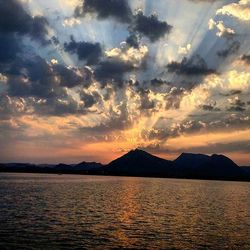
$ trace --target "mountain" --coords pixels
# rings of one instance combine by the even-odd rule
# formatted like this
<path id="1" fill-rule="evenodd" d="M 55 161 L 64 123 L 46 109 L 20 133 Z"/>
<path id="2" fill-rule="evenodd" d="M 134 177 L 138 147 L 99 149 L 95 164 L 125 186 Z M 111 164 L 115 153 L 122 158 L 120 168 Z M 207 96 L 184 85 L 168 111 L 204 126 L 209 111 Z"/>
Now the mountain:
<path id="1" fill-rule="evenodd" d="M 80 163 L 79 164 L 69 165 L 61 163 L 55 166 L 54 168 L 58 170 L 65 171 L 84 171 L 95 170 L 100 168 L 104 166 L 100 163 L 92 162 L 86 162 L 84 161 Z"/>
<path id="2" fill-rule="evenodd" d="M 182 153 L 178 158 L 173 161 L 166 160 L 150 154 L 142 150 L 134 149 L 106 165 L 94 162 L 84 162 L 69 165 L 61 163 L 56 165 L 44 164 L 37 165 L 26 163 L 20 163 L 0 164 L 0 172 L 26 172 L 49 173 L 91 174 L 112 175 L 139 176 L 165 177 L 178 178 L 211 179 L 230 180 L 239 180 L 250 181 L 250 174 L 249 169 L 239 167 L 239 166 L 226 156 L 214 154 L 210 156 L 201 154 Z"/>
<path id="3" fill-rule="evenodd" d="M 223 155 L 214 154 L 211 156 L 200 154 L 183 153 L 173 162 L 175 166 L 175 175 L 180 176 L 178 177 L 197 178 L 220 179 L 225 179 L 243 178 L 246 176 L 246 172 L 243 170 L 229 158 Z"/>
<path id="4" fill-rule="evenodd" d="M 154 176 L 157 175 L 168 176 L 171 172 L 171 170 L 173 166 L 172 162 L 152 155 L 144 151 L 137 149 L 133 150 L 132 150 L 121 157 L 111 162 L 107 165 L 104 167 L 105 171 L 105 173 L 117 174 L 122 175 L 146 175 L 144 176 L 150 175 Z"/>
<path id="5" fill-rule="evenodd" d="M 250 166 L 241 166 L 241 170 L 242 169 L 246 172 L 250 174 Z"/>
<path id="6" fill-rule="evenodd" d="M 99 163 L 93 162 L 82 162 L 78 164 L 67 164 L 61 163 L 54 165 L 56 164 L 40 164 L 38 165 L 26 163 L 12 163 L 0 164 L 0 172 L 10 172 L 8 171 L 15 172 L 28 172 L 49 173 L 77 173 L 81 174 L 88 173 L 88 171 L 95 171 L 103 167 L 103 165 Z"/>
<path id="7" fill-rule="evenodd" d="M 92 162 L 86 162 L 84 161 L 80 163 L 75 165 L 74 168 L 74 169 L 79 170 L 95 170 L 100 168 L 104 166 L 100 163 Z"/>
<path id="8" fill-rule="evenodd" d="M 182 168 L 182 169 L 186 168 L 190 168 L 195 169 L 199 168 L 202 162 L 203 163 L 207 162 L 210 160 L 210 156 L 202 154 L 183 153 L 182 153 L 178 158 L 174 160 L 174 163 L 177 168 Z"/>

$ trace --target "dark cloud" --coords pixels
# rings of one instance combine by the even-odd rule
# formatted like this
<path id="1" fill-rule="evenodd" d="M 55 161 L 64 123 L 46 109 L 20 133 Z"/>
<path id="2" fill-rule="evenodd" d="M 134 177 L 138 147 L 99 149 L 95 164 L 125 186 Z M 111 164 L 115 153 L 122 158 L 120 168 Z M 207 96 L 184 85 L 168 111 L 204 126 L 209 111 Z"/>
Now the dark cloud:
<path id="1" fill-rule="evenodd" d="M 86 88 L 92 83 L 92 72 L 87 68 L 78 69 L 59 64 L 48 64 L 42 57 L 37 56 L 29 59 L 16 59 L 7 73 L 7 83 L 9 99 L 5 98 L 5 102 L 9 105 L 3 105 L 6 112 L 0 111 L 4 113 L 12 113 L 9 104 L 6 101 L 11 100 L 12 107 L 15 108 L 14 104 L 19 102 L 14 100 L 23 100 L 27 108 L 24 113 L 31 112 L 41 115 L 50 115 L 59 116 L 71 114 L 85 114 L 89 111 L 87 109 L 90 102 L 87 105 L 77 101 L 69 94 L 68 89 L 79 86 Z"/>
<path id="2" fill-rule="evenodd" d="M 248 64 L 250 64 L 250 55 L 249 55 L 246 54 L 242 56 L 241 59 L 243 61 Z"/>
<path id="3" fill-rule="evenodd" d="M 71 88 L 80 85 L 85 87 L 89 86 L 92 80 L 92 74 L 86 67 L 81 70 L 77 70 L 76 68 L 70 68 L 60 64 L 51 65 L 46 62 L 47 61 L 37 55 L 36 57 L 24 60 L 20 59 L 16 60 L 9 72 L 10 73 L 8 81 L 9 90 L 9 94 L 13 96 L 24 96 L 47 97 L 51 97 L 57 94 L 56 91 L 58 91 L 65 87 Z"/>
<path id="4" fill-rule="evenodd" d="M 235 99 L 230 101 L 230 105 L 232 105 L 226 109 L 229 111 L 238 112 L 242 112 L 246 110 L 246 103 L 237 98 Z"/>
<path id="5" fill-rule="evenodd" d="M 167 67 L 167 68 L 169 72 L 173 72 L 178 74 L 189 75 L 206 75 L 213 74 L 217 73 L 216 70 L 209 68 L 206 63 L 205 60 L 198 55 L 194 56 L 193 56 L 189 59 L 188 59 L 185 57 L 183 58 L 181 62 L 176 62 L 174 61 L 168 64 Z"/>
<path id="6" fill-rule="evenodd" d="M 30 31 L 30 36 L 34 39 L 38 40 L 38 41 L 42 42 L 43 45 L 49 44 L 49 40 L 46 40 L 46 35 L 47 37 L 48 33 L 47 27 L 49 23 L 48 22 L 46 18 L 42 16 L 35 16 L 33 19 L 32 29 Z"/>
<path id="7" fill-rule="evenodd" d="M 238 41 L 232 41 L 234 42 L 230 42 L 226 48 L 221 50 L 217 52 L 217 54 L 219 57 L 226 58 L 231 55 L 236 53 L 240 48 L 240 42 Z"/>
<path id="8" fill-rule="evenodd" d="M 84 0 L 82 4 L 75 9 L 75 17 L 84 17 L 86 13 L 95 13 L 99 19 L 114 18 L 119 21 L 125 23 L 129 23 L 129 29 L 131 33 L 127 39 L 128 44 L 133 47 L 138 48 L 139 44 L 138 38 L 137 34 L 143 35 L 150 39 L 151 42 L 154 42 L 162 38 L 167 34 L 169 34 L 172 28 L 173 27 L 164 21 L 160 21 L 156 15 L 145 16 L 142 11 L 138 11 L 134 16 L 133 14 L 127 0 Z"/>
<path id="9" fill-rule="evenodd" d="M 71 68 L 64 66 L 66 65 L 59 64 L 55 64 L 57 65 L 53 65 L 53 73 L 57 78 L 58 83 L 59 81 L 60 86 L 65 87 L 71 88 L 80 85 L 85 86 L 89 86 L 92 80 L 91 78 L 91 74 L 87 69 L 83 69 L 80 73 L 80 71 L 78 72 L 76 68 Z"/>
<path id="10" fill-rule="evenodd" d="M 220 93 L 220 95 L 225 96 L 231 96 L 240 94 L 243 92 L 240 90 L 232 90 L 228 93 Z"/>
<path id="11" fill-rule="evenodd" d="M 5 33 L 15 33 L 19 35 L 29 35 L 31 38 L 41 42 L 41 43 L 46 44 L 47 42 L 46 37 L 48 33 L 47 28 L 48 22 L 45 17 L 39 16 L 32 17 L 26 12 L 18 0 L 0 0 L 0 32 Z"/>
<path id="12" fill-rule="evenodd" d="M 100 44 L 99 43 L 81 42 L 76 42 L 73 37 L 72 35 L 71 37 L 71 41 L 68 43 L 64 43 L 64 50 L 72 54 L 77 54 L 79 60 L 86 60 L 87 64 L 89 65 L 93 65 L 99 62 L 100 58 L 102 55 L 102 49 Z"/>
<path id="13" fill-rule="evenodd" d="M 99 101 L 101 97 L 97 92 L 89 93 L 84 92 L 86 91 L 81 91 L 80 93 L 80 97 L 83 102 L 84 102 L 84 106 L 85 108 L 89 108 L 91 107 Z"/>
<path id="14" fill-rule="evenodd" d="M 59 39 L 55 36 L 52 36 L 51 40 L 53 44 L 57 45 L 61 44 L 60 43 Z"/>
<path id="15" fill-rule="evenodd" d="M 152 86 L 158 86 L 156 87 L 160 86 L 165 85 L 170 85 L 170 82 L 168 82 L 165 80 L 157 78 L 155 78 L 150 81 L 150 82 Z"/>
<path id="16" fill-rule="evenodd" d="M 27 91 L 25 96 L 21 97 L 17 96 L 7 96 L 1 99 L 0 96 L 0 104 L 2 104 L 0 111 L 1 117 L 5 116 L 5 119 L 10 119 L 12 116 L 17 117 L 21 115 L 25 115 L 29 114 L 30 115 L 34 114 L 44 116 L 63 116 L 75 114 L 86 114 L 88 111 L 84 105 L 84 104 L 80 103 L 67 93 L 67 90 L 64 88 L 58 88 L 52 95 L 44 97 L 44 93 L 39 96 L 37 94 L 32 96 L 27 96 Z M 33 94 L 31 91 L 29 94 Z"/>
<path id="17" fill-rule="evenodd" d="M 184 122 L 177 127 L 177 132 L 174 133 L 183 134 L 190 134 L 195 133 L 202 130 L 205 130 L 207 126 L 207 124 L 201 120 L 188 120 Z"/>
<path id="18" fill-rule="evenodd" d="M 11 66 L 13 68 L 12 64 L 16 64 L 16 61 L 19 60 L 19 57 L 26 57 L 26 54 L 24 54 L 24 50 L 25 46 L 23 43 L 23 37 L 28 36 L 32 39 L 38 41 L 43 45 L 47 45 L 49 42 L 46 37 L 48 33 L 47 29 L 48 23 L 44 17 L 40 16 L 31 17 L 24 9 L 19 1 L 15 0 L 3 1 L 5 0 L 0 0 L 0 59 L 0 67 L 1 73 L 5 73 L 10 70 Z"/>
<path id="19" fill-rule="evenodd" d="M 216 102 L 212 102 L 208 104 L 201 105 L 200 108 L 205 111 L 217 111 L 215 112 L 221 111 L 221 109 L 217 107 L 216 106 Z"/>
<path id="20" fill-rule="evenodd" d="M 133 17 L 133 21 L 130 28 L 131 29 L 135 32 L 137 32 L 142 35 L 145 36 L 150 39 L 151 42 L 154 42 L 162 38 L 167 34 L 169 34 L 172 28 L 172 26 L 167 23 L 168 22 L 158 20 L 158 17 L 155 15 L 146 16 L 140 11 Z"/>
<path id="21" fill-rule="evenodd" d="M 229 131 L 244 129 L 249 128 L 249 117 L 243 113 L 242 112 L 238 112 L 233 114 L 225 114 L 218 112 L 217 117 L 214 116 L 214 114 L 211 114 L 211 116 L 207 116 L 207 117 L 206 121 L 204 118 L 204 121 L 207 125 L 208 130 L 212 131 L 219 130 L 223 130 L 223 132 L 226 128 Z"/>
<path id="22" fill-rule="evenodd" d="M 178 109 L 180 105 L 180 101 L 182 100 L 183 95 L 184 95 L 186 90 L 183 88 L 172 87 L 169 92 L 167 96 L 166 97 L 166 109 Z"/>
<path id="23" fill-rule="evenodd" d="M 0 71 L 6 62 L 7 63 L 12 61 L 16 58 L 17 52 L 18 54 L 21 50 L 21 47 L 18 39 L 16 35 L 14 34 L 8 33 L 10 34 L 5 34 L 1 32 L 0 33 L 0 64 L 2 67 L 0 66 Z"/>
<path id="24" fill-rule="evenodd" d="M 124 74 L 125 74 L 134 70 L 136 68 L 129 62 L 122 61 L 118 59 L 111 59 L 109 60 L 103 61 L 98 64 L 94 74 L 97 80 L 103 83 L 107 83 L 108 81 L 113 82 L 117 82 L 120 86 L 123 82 L 124 78 Z"/>
<path id="25" fill-rule="evenodd" d="M 13 64 L 10 70 L 10 74 L 8 78 L 9 94 L 12 96 L 26 97 L 30 96 L 45 97 L 49 97 L 54 95 L 53 86 L 54 81 L 53 77 L 52 70 L 45 60 L 39 57 L 35 57 L 35 58 L 27 60 L 17 59 Z"/>
<path id="26" fill-rule="evenodd" d="M 166 148 L 165 149 L 163 145 L 157 143 L 154 143 L 150 144 L 146 146 L 142 146 L 138 147 L 138 149 L 143 150 L 152 154 L 166 153 L 170 153 L 174 151 L 172 149 L 170 152 L 170 150 Z"/>
<path id="27" fill-rule="evenodd" d="M 141 135 L 143 139 L 148 140 L 157 140 L 161 141 L 165 140 L 170 137 L 171 133 L 168 128 L 155 128 L 151 129 L 147 130 L 148 129 L 142 130 Z"/>
<path id="28" fill-rule="evenodd" d="M 78 6 L 75 10 L 75 16 L 78 17 L 84 16 L 87 13 L 96 13 L 98 18 L 101 19 L 105 19 L 111 17 L 121 22 L 128 22 L 130 21 L 132 16 L 132 12 L 128 3 L 127 0 L 84 0 L 81 5 L 82 6 Z"/>
<path id="29" fill-rule="evenodd" d="M 156 123 L 154 127 L 148 130 L 147 129 L 143 130 L 141 136 L 146 140 L 155 141 L 155 140 L 163 142 L 170 138 L 176 137 L 181 135 L 182 134 L 193 133 L 198 131 L 205 127 L 203 123 L 197 122 L 193 120 L 187 120 L 180 124 L 176 124 L 176 126 L 172 128 L 168 125 L 166 125 L 166 121 L 165 120 L 164 125 L 163 124 L 159 126 L 157 125 L 159 121 Z M 161 118 L 159 120 L 163 119 L 165 118 Z M 171 122 L 169 121 L 167 121 L 167 122 Z"/>
<path id="30" fill-rule="evenodd" d="M 49 80 L 48 77 L 42 79 L 42 81 L 34 82 L 29 81 L 25 78 L 21 76 L 10 76 L 8 79 L 8 88 L 9 86 L 8 92 L 10 96 L 17 97 L 31 97 L 49 98 L 53 97 L 57 94 L 54 90 L 52 85 L 51 82 L 44 84 L 43 84 L 46 79 Z"/>
<path id="31" fill-rule="evenodd" d="M 139 93 L 140 97 L 141 104 L 139 108 L 141 109 L 139 110 L 151 110 L 155 108 L 155 101 L 150 99 L 149 97 L 150 91 L 147 89 L 139 88 L 137 92 Z"/>
<path id="32" fill-rule="evenodd" d="M 59 116 L 65 116 L 75 114 L 86 114 L 87 110 L 85 109 L 84 105 L 78 103 L 73 97 L 69 95 L 65 92 L 62 96 L 58 95 L 54 98 L 49 98 L 45 99 L 42 101 L 39 99 L 32 100 L 32 105 L 35 110 L 35 113 L 41 115 L 48 116 L 46 115 Z"/>
<path id="33" fill-rule="evenodd" d="M 127 37 L 126 42 L 128 45 L 137 49 L 139 48 L 139 39 L 138 35 L 137 35 L 134 33 L 129 33 L 131 34 Z"/>
<path id="34" fill-rule="evenodd" d="M 143 130 L 142 137 L 146 140 L 157 140 L 163 142 L 165 142 L 168 138 L 172 138 L 187 134 L 193 134 L 198 133 L 202 131 L 208 133 L 219 131 L 228 132 L 237 130 L 248 129 L 249 127 L 249 116 L 241 112 L 233 113 L 235 114 L 230 114 L 227 112 L 209 112 L 204 115 L 198 115 L 195 117 L 189 117 L 180 123 L 175 123 L 174 126 L 170 126 L 172 120 L 161 118 L 156 122 L 154 127 L 148 130 L 148 129 Z"/>

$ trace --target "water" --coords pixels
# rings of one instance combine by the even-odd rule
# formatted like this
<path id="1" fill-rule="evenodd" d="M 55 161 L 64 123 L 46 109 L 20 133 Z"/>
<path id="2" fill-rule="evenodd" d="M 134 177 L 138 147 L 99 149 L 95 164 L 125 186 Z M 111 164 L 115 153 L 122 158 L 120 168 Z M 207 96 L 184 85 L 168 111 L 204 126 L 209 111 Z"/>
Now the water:
<path id="1" fill-rule="evenodd" d="M 84 176 L 35 174 L 0 174 L 0 249 L 81 249 L 106 249 L 129 248 L 154 249 L 250 249 L 250 183 L 237 182 L 210 181 L 144 178 Z"/>

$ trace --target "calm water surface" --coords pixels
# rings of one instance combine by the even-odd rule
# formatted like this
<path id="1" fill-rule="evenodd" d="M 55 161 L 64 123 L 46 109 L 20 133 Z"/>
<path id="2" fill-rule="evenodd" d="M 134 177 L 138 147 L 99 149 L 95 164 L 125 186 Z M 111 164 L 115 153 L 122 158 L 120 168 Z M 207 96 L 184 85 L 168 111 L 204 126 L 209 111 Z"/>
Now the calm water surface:
<path id="1" fill-rule="evenodd" d="M 250 249 L 250 183 L 238 182 L 208 181 L 167 179 L 145 178 L 85 176 L 33 174 L 0 174 L 0 249 L 120 249 L 124 248 L 155 249 Z"/>

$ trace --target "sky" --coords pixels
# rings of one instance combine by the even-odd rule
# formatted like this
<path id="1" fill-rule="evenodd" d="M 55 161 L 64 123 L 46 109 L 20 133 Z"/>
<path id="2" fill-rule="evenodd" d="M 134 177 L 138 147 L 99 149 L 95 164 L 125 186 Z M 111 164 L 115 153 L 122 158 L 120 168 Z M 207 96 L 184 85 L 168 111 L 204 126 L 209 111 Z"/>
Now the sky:
<path id="1" fill-rule="evenodd" d="M 167 159 L 174 159 L 182 152 L 213 154 L 225 154 L 240 165 L 250 165 L 250 0 L 88 0 L 0 0 L 0 162 L 67 163 L 75 163 L 83 161 L 95 161 L 106 163 L 132 149 L 138 148 Z"/>

